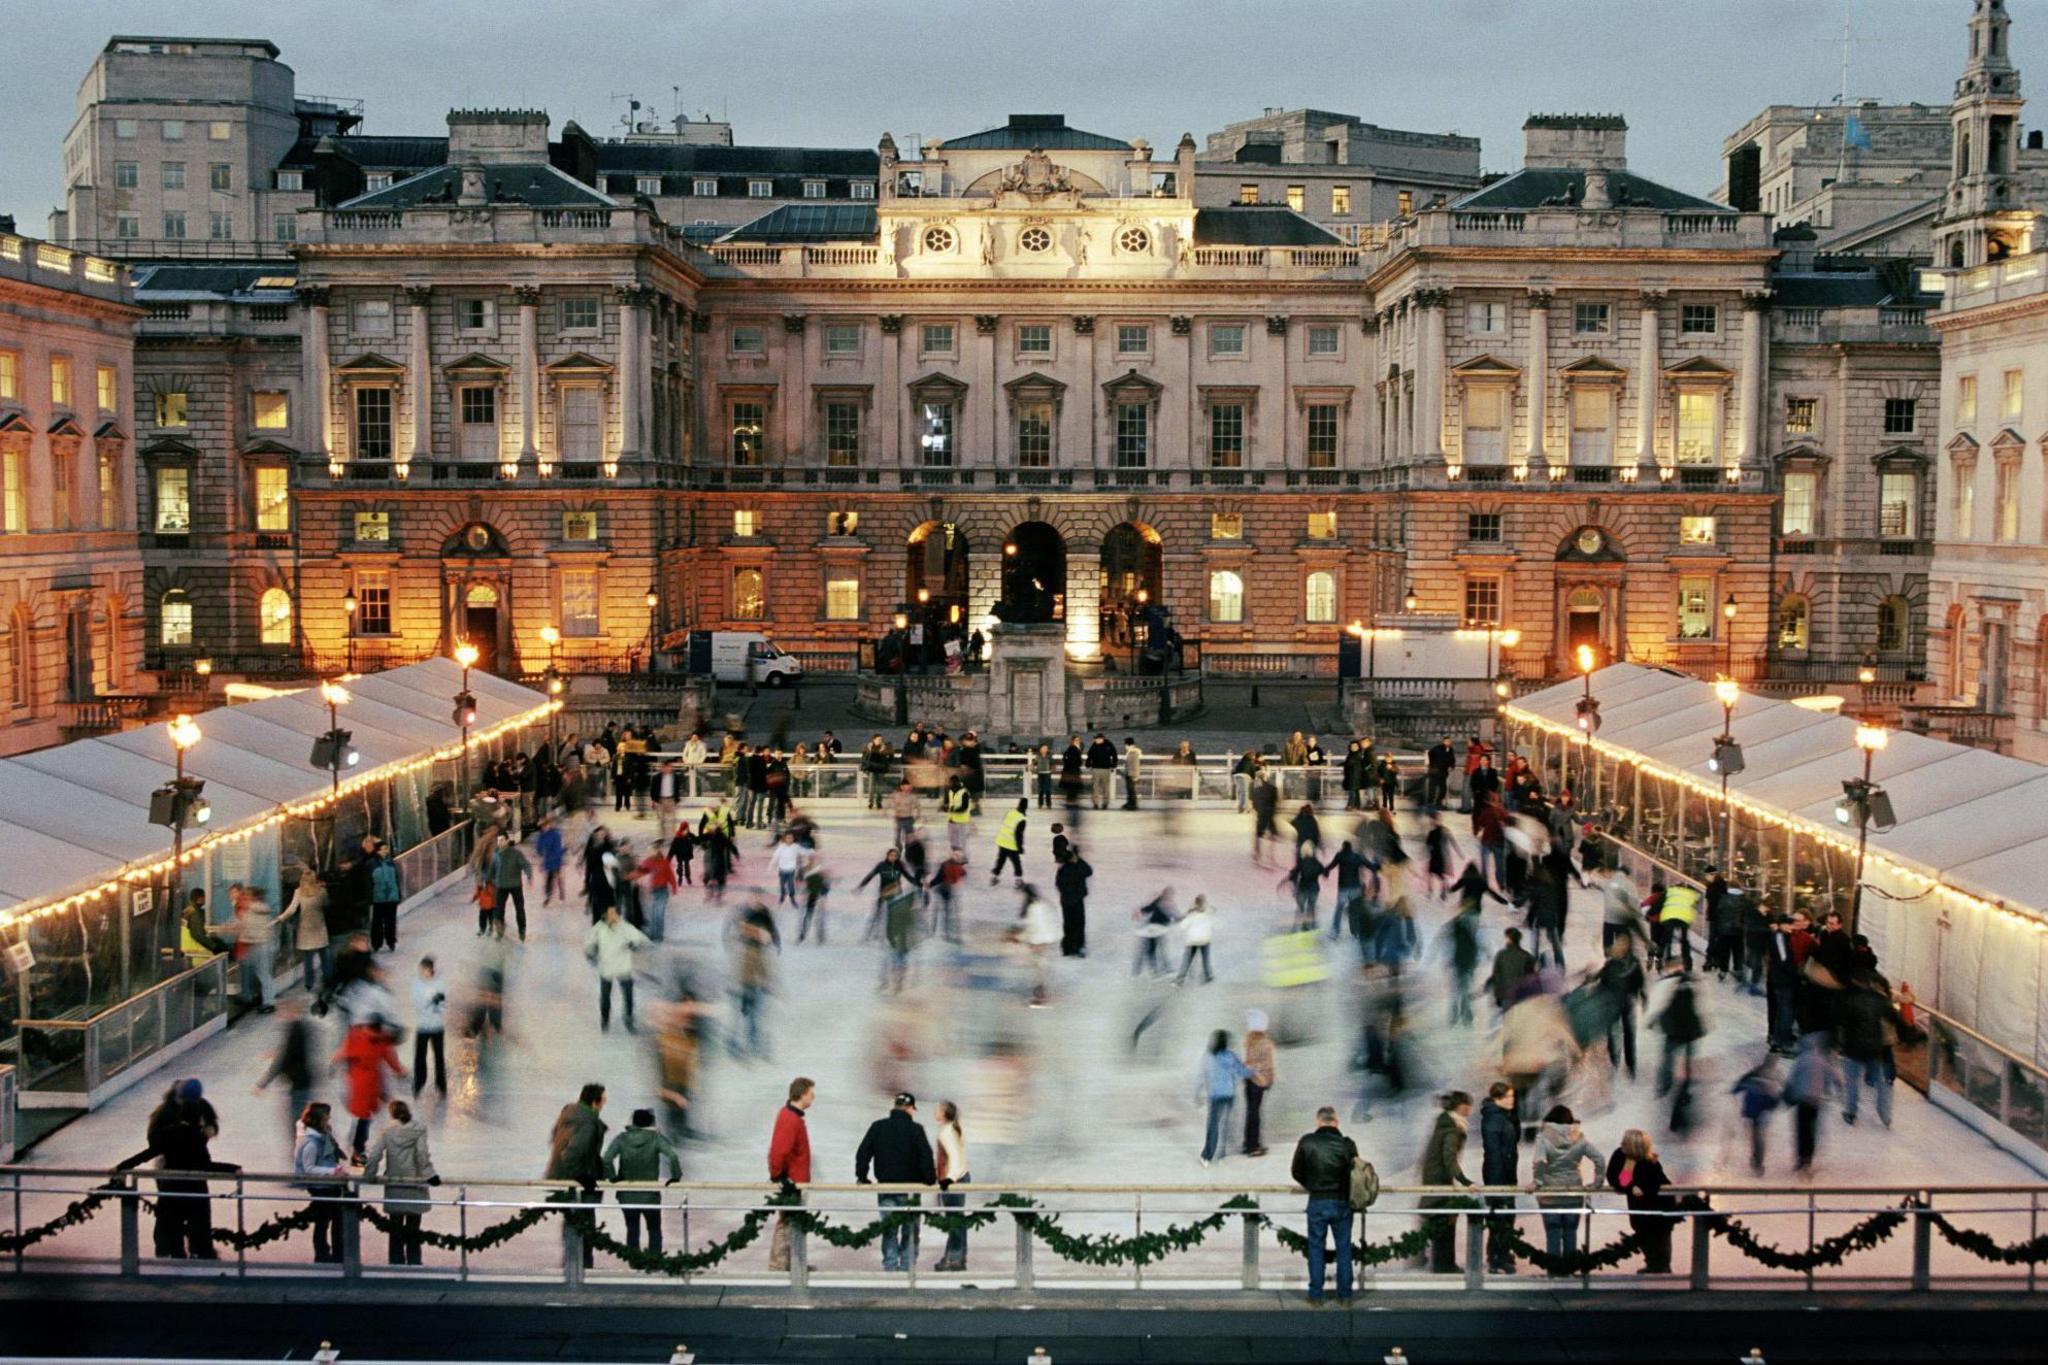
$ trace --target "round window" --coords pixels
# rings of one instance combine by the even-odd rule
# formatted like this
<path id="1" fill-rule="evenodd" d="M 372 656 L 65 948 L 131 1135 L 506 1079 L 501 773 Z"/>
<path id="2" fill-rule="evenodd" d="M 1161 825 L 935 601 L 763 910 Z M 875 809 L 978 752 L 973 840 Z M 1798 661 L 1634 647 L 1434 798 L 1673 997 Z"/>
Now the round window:
<path id="1" fill-rule="evenodd" d="M 1052 239 L 1049 231 L 1045 227 L 1033 226 L 1024 229 L 1019 235 L 1018 244 L 1023 251 L 1031 253 L 1043 253 L 1050 248 Z"/>
<path id="2" fill-rule="evenodd" d="M 926 230 L 923 236 L 923 247 L 928 252 L 940 253 L 952 251 L 955 240 L 954 235 L 951 229 L 944 227 L 933 227 Z"/>
<path id="3" fill-rule="evenodd" d="M 1127 227 L 1120 233 L 1117 240 L 1121 250 L 1127 253 L 1142 254 L 1149 250 L 1149 234 L 1146 229 L 1139 227 Z"/>
<path id="4" fill-rule="evenodd" d="M 1583 554 L 1590 555 L 1598 554 L 1604 546 L 1605 540 L 1601 531 L 1595 528 L 1587 527 L 1578 534 L 1576 542 L 1579 549 Z"/>

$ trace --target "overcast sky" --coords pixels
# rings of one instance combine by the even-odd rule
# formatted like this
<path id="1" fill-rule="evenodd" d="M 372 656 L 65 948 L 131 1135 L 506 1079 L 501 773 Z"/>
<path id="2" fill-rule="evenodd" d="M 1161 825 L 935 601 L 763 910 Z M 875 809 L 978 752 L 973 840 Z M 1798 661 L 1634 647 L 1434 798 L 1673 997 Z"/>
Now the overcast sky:
<path id="1" fill-rule="evenodd" d="M 0 0 L 0 208 L 40 235 L 48 209 L 61 201 L 61 148 L 85 70 L 112 33 L 271 38 L 304 92 L 364 99 L 367 133 L 442 133 L 450 106 L 538 106 L 599 136 L 617 128 L 629 93 L 665 117 L 677 107 L 731 118 L 740 143 L 872 146 L 886 129 L 908 150 L 910 136 L 952 136 L 1001 123 L 1009 112 L 1064 112 L 1074 125 L 1118 137 L 1146 137 L 1165 156 L 1183 131 L 1202 135 L 1269 106 L 1331 108 L 1391 127 L 1478 135 L 1488 170 L 1518 165 L 1521 122 L 1529 112 L 1621 112 L 1629 121 L 1631 167 L 1695 193 L 1714 188 L 1721 139 L 1769 103 L 1824 103 L 1839 93 L 1844 0 L 915 0 L 355 0 L 351 3 L 254 3 L 249 0 Z M 1969 0 L 1852 0 L 1851 96 L 1946 104 L 1963 59 Z M 2015 57 L 2048 90 L 2048 0 L 2012 0 Z"/>

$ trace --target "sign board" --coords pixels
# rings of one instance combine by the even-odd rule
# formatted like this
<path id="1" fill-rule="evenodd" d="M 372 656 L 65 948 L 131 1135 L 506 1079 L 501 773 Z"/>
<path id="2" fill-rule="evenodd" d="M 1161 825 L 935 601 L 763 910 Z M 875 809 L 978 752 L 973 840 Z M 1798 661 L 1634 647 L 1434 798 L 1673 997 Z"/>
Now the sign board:
<path id="1" fill-rule="evenodd" d="M 139 917 L 149 913 L 154 907 L 154 891 L 152 887 L 142 886 L 134 889 L 131 893 L 131 912 L 133 916 Z"/>

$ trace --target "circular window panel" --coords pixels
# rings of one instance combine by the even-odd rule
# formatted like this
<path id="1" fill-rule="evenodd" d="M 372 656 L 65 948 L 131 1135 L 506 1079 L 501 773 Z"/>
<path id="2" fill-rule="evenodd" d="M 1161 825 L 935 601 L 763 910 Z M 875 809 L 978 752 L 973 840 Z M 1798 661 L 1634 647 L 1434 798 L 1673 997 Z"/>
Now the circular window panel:
<path id="1" fill-rule="evenodd" d="M 1019 235 L 1018 242 L 1021 249 L 1029 253 L 1043 253 L 1050 248 L 1052 240 L 1050 232 L 1045 227 L 1033 226 L 1024 229 Z"/>
<path id="2" fill-rule="evenodd" d="M 944 227 L 933 227 L 926 230 L 923 236 L 924 249 L 928 252 L 938 253 L 952 251 L 956 239 L 951 229 Z"/>
<path id="3" fill-rule="evenodd" d="M 1142 254 L 1149 250 L 1149 233 L 1144 228 L 1130 227 L 1123 230 L 1118 237 L 1118 244 L 1125 253 Z"/>

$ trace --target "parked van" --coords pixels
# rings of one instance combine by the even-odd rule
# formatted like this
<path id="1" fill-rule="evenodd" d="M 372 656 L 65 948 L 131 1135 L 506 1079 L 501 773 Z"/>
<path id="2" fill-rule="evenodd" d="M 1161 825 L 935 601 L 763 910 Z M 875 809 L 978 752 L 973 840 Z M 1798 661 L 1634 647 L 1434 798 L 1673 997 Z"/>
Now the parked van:
<path id="1" fill-rule="evenodd" d="M 721 683 L 756 684 L 777 687 L 793 685 L 802 677 L 803 667 L 799 660 L 758 632 L 732 631 L 692 631 L 688 638 L 688 672 L 699 675 L 708 674 Z"/>

